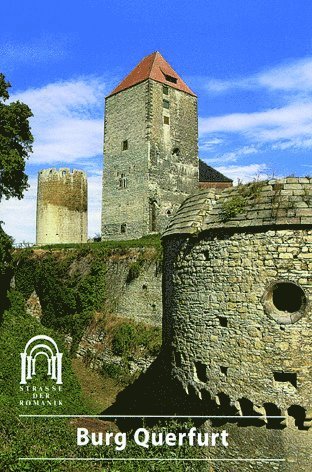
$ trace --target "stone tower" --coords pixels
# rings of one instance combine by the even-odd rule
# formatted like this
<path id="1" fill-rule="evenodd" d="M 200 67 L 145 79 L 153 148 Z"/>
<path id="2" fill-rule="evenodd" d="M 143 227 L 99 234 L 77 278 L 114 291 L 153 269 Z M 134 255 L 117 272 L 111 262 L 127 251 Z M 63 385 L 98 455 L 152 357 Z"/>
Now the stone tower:
<path id="1" fill-rule="evenodd" d="M 245 463 L 218 463 L 218 471 L 272 471 L 295 472 L 311 470 L 312 430 L 312 355 L 311 340 L 312 318 L 312 178 L 286 178 L 228 188 L 219 195 L 212 188 L 198 192 L 187 198 L 171 221 L 164 235 L 164 328 L 164 350 L 167 354 L 171 375 L 190 402 L 203 414 L 223 416 L 222 429 L 229 431 L 230 445 L 227 450 L 210 448 L 209 453 L 218 457 L 249 458 Z M 269 460 L 281 458 L 280 465 Z M 213 419 L 208 428 L 216 426 Z"/>
<path id="2" fill-rule="evenodd" d="M 106 97 L 105 110 L 103 195 L 102 220 L 102 239 L 126 239 L 137 238 L 150 233 L 162 231 L 183 200 L 198 187 L 198 142 L 197 97 L 159 53 L 156 52 L 144 58 L 126 78 Z"/>
<path id="3" fill-rule="evenodd" d="M 82 171 L 77 170 L 71 171 L 65 167 L 60 169 L 49 169 L 41 170 L 38 175 L 37 208 L 36 235 L 36 245 L 64 243 L 82 243 L 87 241 L 87 179 L 86 174 Z"/>

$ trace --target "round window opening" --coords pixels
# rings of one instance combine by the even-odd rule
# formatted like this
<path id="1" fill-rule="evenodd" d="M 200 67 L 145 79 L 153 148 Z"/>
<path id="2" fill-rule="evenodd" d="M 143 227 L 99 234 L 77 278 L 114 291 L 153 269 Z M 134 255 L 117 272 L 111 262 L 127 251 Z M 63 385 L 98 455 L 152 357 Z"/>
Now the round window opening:
<path id="1" fill-rule="evenodd" d="M 281 324 L 287 324 L 294 323 L 300 319 L 304 315 L 307 304 L 307 300 L 304 291 L 301 286 L 293 282 L 279 280 L 270 285 L 263 297 L 263 302 L 266 313 L 272 317 Z"/>

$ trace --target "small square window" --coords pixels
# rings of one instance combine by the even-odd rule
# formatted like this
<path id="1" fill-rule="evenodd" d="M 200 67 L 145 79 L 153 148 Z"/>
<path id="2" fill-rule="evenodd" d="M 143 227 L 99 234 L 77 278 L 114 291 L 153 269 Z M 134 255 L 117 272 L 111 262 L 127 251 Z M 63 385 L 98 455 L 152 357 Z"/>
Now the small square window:
<path id="1" fill-rule="evenodd" d="M 122 150 L 125 151 L 123 150 L 128 150 L 128 140 L 124 140 L 122 144 Z"/>
<path id="2" fill-rule="evenodd" d="M 169 101 L 164 99 L 163 102 L 163 108 L 169 109 Z"/>
<path id="3" fill-rule="evenodd" d="M 163 94 L 168 95 L 169 94 L 169 90 L 167 85 L 163 85 Z"/>
<path id="4" fill-rule="evenodd" d="M 122 223 L 124 224 L 121 224 L 120 232 L 122 233 L 126 233 L 127 227 L 126 223 Z"/>
<path id="5" fill-rule="evenodd" d="M 169 124 L 169 117 L 168 116 L 164 116 L 164 124 L 170 125 Z"/>

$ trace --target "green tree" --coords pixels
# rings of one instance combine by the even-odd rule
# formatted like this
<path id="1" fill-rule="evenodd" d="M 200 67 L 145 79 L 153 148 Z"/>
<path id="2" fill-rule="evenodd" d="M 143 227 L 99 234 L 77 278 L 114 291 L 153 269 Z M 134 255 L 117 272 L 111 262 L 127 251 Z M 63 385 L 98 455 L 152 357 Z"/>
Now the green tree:
<path id="1" fill-rule="evenodd" d="M 9 98 L 9 94 L 8 90 L 11 86 L 9 82 L 6 82 L 4 74 L 0 73 L 0 202 L 3 197 L 8 198 L 13 197 L 22 198 L 24 190 L 28 187 L 27 180 L 27 176 L 25 173 L 25 162 L 32 150 L 33 137 L 30 130 L 29 119 L 33 115 L 29 107 L 25 104 L 19 101 L 6 103 Z"/>
<path id="2" fill-rule="evenodd" d="M 18 101 L 9 103 L 5 103 L 9 98 L 9 93 L 10 83 L 6 82 L 4 74 L 0 73 L 0 201 L 4 198 L 16 197 L 21 199 L 24 191 L 28 186 L 25 171 L 25 162 L 32 150 L 33 137 L 30 130 L 29 119 L 33 115 L 29 107 L 25 104 Z M 10 274 L 12 268 L 11 259 L 12 240 L 4 231 L 0 223 L 0 315 L 3 310 L 6 298 L 5 294 L 9 284 Z"/>
<path id="3" fill-rule="evenodd" d="M 3 230 L 0 223 L 0 321 L 1 319 L 1 315 L 5 309 L 8 305 L 8 301 L 6 295 L 8 289 L 10 284 L 10 280 L 12 272 L 12 259 L 11 254 L 12 244 L 12 240 Z"/>

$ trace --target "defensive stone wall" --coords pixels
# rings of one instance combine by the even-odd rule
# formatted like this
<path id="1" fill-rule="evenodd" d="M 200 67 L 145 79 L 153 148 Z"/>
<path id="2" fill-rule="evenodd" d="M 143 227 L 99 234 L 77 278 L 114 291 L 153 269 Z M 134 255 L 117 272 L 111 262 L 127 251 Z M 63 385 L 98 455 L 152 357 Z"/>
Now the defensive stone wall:
<path id="1" fill-rule="evenodd" d="M 54 169 L 41 170 L 38 175 L 37 208 L 36 237 L 36 245 L 64 243 L 78 243 L 87 241 L 87 178 L 85 173 L 79 170 L 70 171 L 68 168 Z"/>
<path id="2" fill-rule="evenodd" d="M 168 355 L 172 378 L 182 386 L 187 396 L 206 414 L 233 415 L 242 418 L 226 422 L 252 428 L 245 436 L 240 427 L 236 434 L 233 424 L 228 425 L 233 438 L 229 454 L 236 456 L 247 453 L 255 455 L 258 449 L 264 457 L 284 457 L 287 461 L 276 470 L 308 471 L 307 451 L 312 448 L 312 349 L 311 344 L 312 312 L 311 308 L 312 290 L 312 178 L 287 178 L 262 182 L 226 189 L 219 195 L 211 190 L 200 191 L 186 200 L 171 222 L 164 235 L 164 348 Z M 271 465 L 243 464 L 239 470 L 272 470 Z M 234 470 L 229 465 L 220 465 L 220 470 Z M 253 420 L 244 420 L 241 416 L 259 416 Z M 254 442 L 252 448 L 248 443 L 250 436 Z M 277 430 L 275 436 L 269 433 L 271 429 Z M 293 460 L 296 453 L 301 460 Z"/>
<path id="3" fill-rule="evenodd" d="M 137 322 L 141 322 L 160 327 L 162 320 L 162 285 L 161 256 L 152 248 L 139 249 L 135 248 L 129 248 L 121 255 L 114 251 L 109 255 L 98 256 L 83 253 L 83 249 L 64 249 L 52 251 L 52 257 L 61 265 L 65 258 L 70 255 L 72 261 L 65 276 L 67 280 L 83 281 L 90 273 L 94 261 L 105 267 L 105 271 L 97 279 L 98 287 L 105 285 L 105 299 L 101 307 L 102 313 L 113 314 L 121 318 L 129 318 Z M 43 316 L 39 297 L 34 289 L 27 299 L 27 309 L 31 315 L 39 319 Z M 51 250 L 35 249 L 29 255 L 29 261 L 35 260 L 39 266 L 46 259 L 51 257 Z M 19 254 L 24 255 L 23 250 Z"/>
<path id="4" fill-rule="evenodd" d="M 152 258 L 148 261 L 148 250 L 146 250 L 145 260 L 135 275 L 131 276 L 133 272 L 132 268 L 137 266 L 140 257 L 136 251 L 132 250 L 133 254 L 132 257 L 119 259 L 112 256 L 107 264 L 106 281 L 107 290 L 109 294 L 107 310 L 115 313 L 119 316 L 145 322 L 157 326 L 161 326 L 162 310 L 162 296 L 161 287 L 162 283 L 161 262 Z"/>

